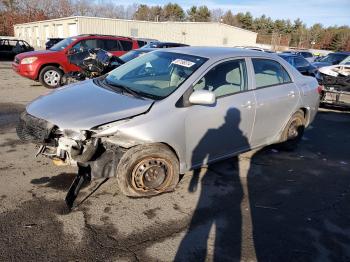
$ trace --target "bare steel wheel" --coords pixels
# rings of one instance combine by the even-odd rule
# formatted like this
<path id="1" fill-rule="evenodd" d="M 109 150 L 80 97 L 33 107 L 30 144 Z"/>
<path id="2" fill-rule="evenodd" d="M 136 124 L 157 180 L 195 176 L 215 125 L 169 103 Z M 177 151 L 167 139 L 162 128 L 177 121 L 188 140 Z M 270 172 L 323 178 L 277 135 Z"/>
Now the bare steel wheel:
<path id="1" fill-rule="evenodd" d="M 173 175 L 168 173 L 172 171 L 170 165 L 165 159 L 159 158 L 146 158 L 137 164 L 132 172 L 132 184 L 135 190 L 147 191 L 148 190 L 157 190 L 161 191 L 162 189 L 166 188 L 169 183 L 169 179 Z"/>
<path id="2" fill-rule="evenodd" d="M 41 84 L 48 88 L 56 88 L 60 86 L 61 80 L 63 73 L 60 69 L 54 66 L 45 66 L 40 72 L 39 76 L 39 80 Z"/>
<path id="3" fill-rule="evenodd" d="M 156 195 L 163 192 L 168 192 L 174 190 L 179 180 L 179 163 L 175 154 L 166 146 L 162 144 L 152 144 L 150 145 L 142 145 L 131 148 L 123 155 L 117 167 L 117 179 L 120 190 L 126 195 L 131 196 L 138 197 Z"/>
<path id="4" fill-rule="evenodd" d="M 289 150 L 294 150 L 297 146 L 301 139 L 304 133 L 305 125 L 305 121 L 304 112 L 300 111 L 295 112 L 287 124 L 282 134 L 281 140 L 282 144 L 281 143 L 282 149 Z"/>

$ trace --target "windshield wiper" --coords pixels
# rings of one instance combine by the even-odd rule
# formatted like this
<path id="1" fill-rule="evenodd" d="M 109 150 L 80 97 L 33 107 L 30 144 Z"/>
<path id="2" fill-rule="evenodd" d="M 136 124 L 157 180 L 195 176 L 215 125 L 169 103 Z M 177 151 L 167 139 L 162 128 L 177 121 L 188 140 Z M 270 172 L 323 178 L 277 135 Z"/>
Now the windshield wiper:
<path id="1" fill-rule="evenodd" d="M 104 80 L 106 84 L 111 86 L 116 87 L 125 91 L 130 94 L 131 94 L 136 97 L 140 98 L 144 98 L 143 97 L 139 92 L 135 91 L 132 89 L 124 85 L 113 83 L 109 81 L 106 79 L 104 79 Z"/>

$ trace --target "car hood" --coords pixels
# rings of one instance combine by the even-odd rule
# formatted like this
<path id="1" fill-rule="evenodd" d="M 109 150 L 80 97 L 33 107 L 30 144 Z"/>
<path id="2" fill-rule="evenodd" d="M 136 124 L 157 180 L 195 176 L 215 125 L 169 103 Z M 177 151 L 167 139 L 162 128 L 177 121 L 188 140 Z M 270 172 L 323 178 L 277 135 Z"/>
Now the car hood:
<path id="1" fill-rule="evenodd" d="M 147 112 L 153 103 L 153 100 L 145 100 L 117 93 L 98 86 L 91 80 L 82 82 L 58 89 L 48 94 L 38 98 L 28 105 L 26 109 L 29 114 L 38 118 L 46 120 L 62 129 L 87 130 L 99 125 L 130 117 Z"/>
<path id="2" fill-rule="evenodd" d="M 315 62 L 311 64 L 313 65 L 313 66 L 317 68 L 320 68 L 325 66 L 329 66 L 332 64 L 325 62 Z"/>
<path id="3" fill-rule="evenodd" d="M 21 59 L 28 57 L 37 56 L 39 56 L 49 54 L 51 55 L 57 53 L 57 51 L 45 50 L 42 50 L 38 51 L 31 51 L 22 53 L 17 55 L 18 58 Z"/>

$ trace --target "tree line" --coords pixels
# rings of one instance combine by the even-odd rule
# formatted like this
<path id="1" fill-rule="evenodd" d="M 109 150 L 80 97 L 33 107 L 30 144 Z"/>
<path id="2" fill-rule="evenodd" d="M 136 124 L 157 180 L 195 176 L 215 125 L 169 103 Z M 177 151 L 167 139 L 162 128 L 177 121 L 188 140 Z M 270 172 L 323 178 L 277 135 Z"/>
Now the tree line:
<path id="1" fill-rule="evenodd" d="M 254 18 L 250 12 L 233 14 L 231 10 L 211 9 L 204 5 L 200 6 L 193 6 L 186 10 L 176 3 L 169 3 L 162 6 L 159 5 L 153 6 L 133 4 L 126 6 L 116 4 L 110 0 L 100 0 L 96 1 L 80 0 L 0 0 L 0 35 L 9 35 L 13 34 L 13 24 L 77 15 L 139 20 L 148 21 L 166 21 L 219 22 L 257 32 L 258 36 L 257 43 L 284 45 L 301 48 L 310 48 L 327 49 L 336 51 L 341 50 L 346 50 L 350 51 L 350 27 L 346 25 L 342 26 L 332 26 L 324 27 L 322 24 L 318 23 L 308 27 L 299 19 L 292 21 L 288 19 L 278 19 L 274 20 L 264 15 Z"/>

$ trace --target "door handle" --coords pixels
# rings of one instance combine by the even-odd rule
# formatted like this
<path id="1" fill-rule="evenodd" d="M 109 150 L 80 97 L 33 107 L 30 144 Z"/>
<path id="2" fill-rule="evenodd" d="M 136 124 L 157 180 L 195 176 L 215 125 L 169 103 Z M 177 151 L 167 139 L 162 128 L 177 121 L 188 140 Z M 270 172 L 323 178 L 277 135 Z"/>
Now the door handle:
<path id="1" fill-rule="evenodd" d="M 288 94 L 289 97 L 295 97 L 295 92 L 294 91 L 290 91 Z"/>
<path id="2" fill-rule="evenodd" d="M 255 104 L 250 101 L 245 102 L 247 103 L 241 105 L 241 107 L 246 108 L 250 108 L 248 109 L 253 108 L 251 107 Z"/>

